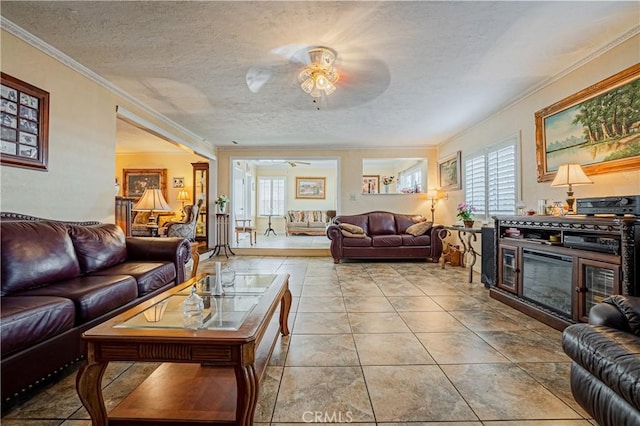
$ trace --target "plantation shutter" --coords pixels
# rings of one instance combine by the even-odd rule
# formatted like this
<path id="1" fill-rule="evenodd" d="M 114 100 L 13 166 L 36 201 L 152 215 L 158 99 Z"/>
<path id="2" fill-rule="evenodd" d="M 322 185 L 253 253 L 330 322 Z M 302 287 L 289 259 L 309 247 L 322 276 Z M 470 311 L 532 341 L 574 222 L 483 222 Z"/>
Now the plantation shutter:
<path id="1" fill-rule="evenodd" d="M 258 186 L 258 215 L 284 215 L 285 205 L 285 177 L 259 177 Z"/>
<path id="2" fill-rule="evenodd" d="M 485 208 L 486 200 L 485 189 L 486 185 L 485 168 L 485 158 L 483 154 L 475 157 L 467 159 L 465 162 L 465 202 L 476 208 L 475 214 L 480 215 L 484 215 L 486 211 Z"/>
<path id="3" fill-rule="evenodd" d="M 516 152 L 515 145 L 509 145 L 501 148 L 490 150 L 487 154 L 487 191 L 488 211 L 489 215 L 505 215 L 514 214 L 516 209 Z"/>

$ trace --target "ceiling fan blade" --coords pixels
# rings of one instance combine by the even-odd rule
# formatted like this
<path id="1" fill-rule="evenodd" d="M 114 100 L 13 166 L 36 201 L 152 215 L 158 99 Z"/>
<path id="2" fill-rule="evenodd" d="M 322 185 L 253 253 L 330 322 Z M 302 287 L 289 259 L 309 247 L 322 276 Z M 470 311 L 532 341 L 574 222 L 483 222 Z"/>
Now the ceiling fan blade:
<path id="1" fill-rule="evenodd" d="M 268 82 L 272 75 L 271 69 L 264 67 L 257 66 L 249 69 L 246 75 L 246 82 L 248 87 L 251 92 L 255 93 L 259 92 L 262 87 Z"/>
<path id="2" fill-rule="evenodd" d="M 274 48 L 270 52 L 281 57 L 286 59 L 291 62 L 297 64 L 308 65 L 311 61 L 308 51 L 314 46 L 303 44 L 290 44 Z"/>

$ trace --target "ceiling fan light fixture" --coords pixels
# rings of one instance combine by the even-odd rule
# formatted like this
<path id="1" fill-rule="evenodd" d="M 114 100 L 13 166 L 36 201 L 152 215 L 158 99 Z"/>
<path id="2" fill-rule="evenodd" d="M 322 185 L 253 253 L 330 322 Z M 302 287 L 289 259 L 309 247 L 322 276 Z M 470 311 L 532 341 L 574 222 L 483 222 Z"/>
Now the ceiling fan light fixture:
<path id="1" fill-rule="evenodd" d="M 304 68 L 298 75 L 298 79 L 304 92 L 309 94 L 313 97 L 320 97 L 323 95 L 329 95 L 335 91 L 336 87 L 334 83 L 340 78 L 333 65 L 335 61 L 336 55 L 333 50 L 322 47 L 309 50 L 309 56 L 312 62 Z"/>

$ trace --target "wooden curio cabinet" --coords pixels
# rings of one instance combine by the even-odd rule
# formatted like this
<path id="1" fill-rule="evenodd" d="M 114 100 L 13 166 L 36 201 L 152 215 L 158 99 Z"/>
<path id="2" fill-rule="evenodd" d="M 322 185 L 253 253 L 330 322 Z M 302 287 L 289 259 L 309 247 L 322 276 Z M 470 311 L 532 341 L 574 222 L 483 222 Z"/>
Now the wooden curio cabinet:
<path id="1" fill-rule="evenodd" d="M 501 301 L 559 330 L 574 322 L 587 322 L 590 308 L 612 294 L 640 295 L 639 271 L 640 253 L 640 219 L 633 217 L 592 217 L 575 215 L 563 217 L 545 216 L 519 217 L 495 217 L 495 268 L 496 284 L 489 289 L 491 297 Z"/>
<path id="2" fill-rule="evenodd" d="M 193 172 L 193 183 L 194 187 L 193 194 L 193 205 L 197 204 L 199 200 L 203 201 L 199 211 L 199 213 L 196 225 L 196 241 L 208 241 L 209 230 L 208 209 L 209 202 L 208 198 L 209 176 L 209 162 L 196 162 L 192 164 Z"/>

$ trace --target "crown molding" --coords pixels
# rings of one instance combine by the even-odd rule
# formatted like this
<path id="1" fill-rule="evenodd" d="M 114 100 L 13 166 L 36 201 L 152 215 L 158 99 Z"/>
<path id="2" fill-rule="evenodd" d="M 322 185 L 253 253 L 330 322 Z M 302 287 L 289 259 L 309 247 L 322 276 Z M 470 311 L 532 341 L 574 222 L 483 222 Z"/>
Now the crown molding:
<path id="1" fill-rule="evenodd" d="M 181 140 L 175 140 L 189 146 L 196 151 L 204 150 L 207 157 L 211 157 L 212 144 L 208 144 L 204 138 L 170 119 L 132 96 L 120 88 L 98 74 L 73 59 L 67 55 L 24 29 L 6 18 L 2 16 L 0 19 L 0 28 L 6 31 L 49 56 L 55 59 L 64 65 L 77 72 L 90 80 L 129 102 L 152 116 L 162 122 L 176 129 L 197 141 L 201 141 L 202 146 L 194 147 L 189 142 Z"/>

